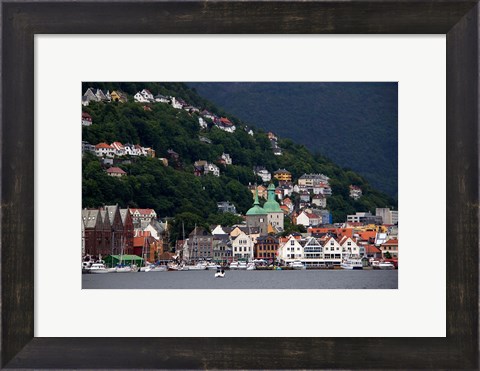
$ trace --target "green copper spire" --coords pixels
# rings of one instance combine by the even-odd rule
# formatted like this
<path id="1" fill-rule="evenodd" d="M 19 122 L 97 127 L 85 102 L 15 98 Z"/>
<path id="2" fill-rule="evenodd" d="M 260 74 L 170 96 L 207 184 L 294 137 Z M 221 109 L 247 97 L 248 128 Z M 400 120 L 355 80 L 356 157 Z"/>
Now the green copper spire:
<path id="1" fill-rule="evenodd" d="M 283 212 L 280 207 L 280 206 L 277 201 L 276 203 L 275 196 L 275 187 L 272 182 L 270 184 L 267 189 L 268 189 L 268 199 L 263 208 L 267 213 L 278 212 Z"/>
<path id="2" fill-rule="evenodd" d="M 246 214 L 247 215 L 265 215 L 266 213 L 262 207 L 260 205 L 258 197 L 258 190 L 256 187 L 255 197 L 253 207 L 248 210 Z"/>

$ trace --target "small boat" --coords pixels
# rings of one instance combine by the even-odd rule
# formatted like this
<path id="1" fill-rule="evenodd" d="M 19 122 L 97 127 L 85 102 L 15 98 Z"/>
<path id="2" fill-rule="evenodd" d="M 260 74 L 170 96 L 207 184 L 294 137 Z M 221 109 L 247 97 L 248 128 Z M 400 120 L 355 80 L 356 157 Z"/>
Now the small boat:
<path id="1" fill-rule="evenodd" d="M 120 265 L 115 268 L 115 272 L 118 273 L 128 273 L 132 272 L 132 268 L 130 266 L 126 266 Z"/>
<path id="2" fill-rule="evenodd" d="M 206 270 L 207 268 L 207 264 L 202 262 L 199 262 L 195 265 L 189 265 L 185 267 L 188 267 L 188 270 Z"/>
<path id="3" fill-rule="evenodd" d="M 241 270 L 246 270 L 247 268 L 247 263 L 242 261 L 240 262 L 238 262 L 238 269 Z"/>
<path id="4" fill-rule="evenodd" d="M 216 264 L 212 262 L 211 262 L 206 265 L 206 269 L 211 270 L 217 270 L 221 268 L 220 265 Z"/>
<path id="5" fill-rule="evenodd" d="M 233 261 L 235 262 L 231 262 L 229 266 L 230 271 L 231 270 L 235 270 L 239 269 L 239 262 L 237 261 Z"/>
<path id="6" fill-rule="evenodd" d="M 248 271 L 257 269 L 256 268 L 256 267 L 255 263 L 251 262 L 250 261 L 247 265 L 247 266 L 246 270 Z"/>
<path id="7" fill-rule="evenodd" d="M 103 263 L 93 263 L 89 269 L 89 273 L 97 274 L 108 273 L 109 273 L 109 269 L 108 271 Z"/>
<path id="8" fill-rule="evenodd" d="M 151 272 L 164 272 L 168 270 L 166 265 L 154 265 L 151 270 Z"/>
<path id="9" fill-rule="evenodd" d="M 361 259 L 345 259 L 340 265 L 342 269 L 353 270 L 362 270 L 363 268 L 363 263 Z"/>
<path id="10" fill-rule="evenodd" d="M 381 262 L 378 264 L 378 268 L 382 270 L 394 270 L 395 268 L 395 266 L 390 262 Z"/>
<path id="11" fill-rule="evenodd" d="M 224 278 L 225 276 L 225 271 L 223 270 L 221 271 L 217 271 L 215 274 L 215 278 Z"/>
<path id="12" fill-rule="evenodd" d="M 289 262 L 289 267 L 290 267 L 295 270 L 303 270 L 307 268 L 305 266 L 301 261 L 297 260 L 290 263 Z"/>

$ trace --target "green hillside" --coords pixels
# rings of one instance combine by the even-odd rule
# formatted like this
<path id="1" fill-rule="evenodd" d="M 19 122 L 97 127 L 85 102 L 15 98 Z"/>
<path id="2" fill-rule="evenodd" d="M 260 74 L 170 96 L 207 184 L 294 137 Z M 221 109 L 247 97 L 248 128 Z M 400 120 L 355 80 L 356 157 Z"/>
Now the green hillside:
<path id="1" fill-rule="evenodd" d="M 215 223 L 230 217 L 217 214 L 217 201 L 232 201 L 236 206 L 238 212 L 244 214 L 252 204 L 252 195 L 246 185 L 262 181 L 254 176 L 252 168 L 257 165 L 265 166 L 270 172 L 284 167 L 291 172 L 295 180 L 304 173 L 322 173 L 329 176 L 333 194 L 328 200 L 328 207 L 332 212 L 334 221 L 343 222 L 347 214 L 357 211 L 375 211 L 376 207 L 396 206 L 394 199 L 374 189 L 363 177 L 352 171 L 344 169 L 318 154 L 314 155 L 304 146 L 286 138 L 279 138 L 278 144 L 283 150 L 283 156 L 274 156 L 266 134 L 261 130 L 254 129 L 255 135 L 249 135 L 241 121 L 230 115 L 225 115 L 238 127 L 234 133 L 227 133 L 210 124 L 207 129 L 201 129 L 198 122 L 199 114 L 173 108 L 170 104 L 158 103 L 134 103 L 132 95 L 146 86 L 151 92 L 178 97 L 201 109 L 207 107 L 211 112 L 224 114 L 184 84 L 130 83 L 126 84 L 112 83 L 84 83 L 82 93 L 90 86 L 112 90 L 120 88 L 129 95 L 129 103 L 93 103 L 81 109 L 91 115 L 94 124 L 83 128 L 83 140 L 91 144 L 119 142 L 136 144 L 156 150 L 156 158 L 130 156 L 123 156 L 124 161 L 116 165 L 126 172 L 127 176 L 120 178 L 109 177 L 97 156 L 86 152 L 83 157 L 82 180 L 82 207 L 96 207 L 106 204 L 118 203 L 121 207 L 153 208 L 161 218 L 167 216 L 194 223 L 202 224 Z M 208 175 L 199 177 L 194 175 L 193 163 L 199 159 L 215 163 L 224 152 L 230 154 L 234 165 L 220 166 L 221 176 Z M 159 158 L 167 157 L 169 148 L 179 154 L 180 160 L 176 167 L 172 161 L 165 167 Z M 349 184 L 359 185 L 365 195 L 357 201 L 352 200 L 349 196 Z M 199 136 L 210 139 L 211 144 L 200 141 Z M 146 105 L 152 110 L 144 110 Z"/>
<path id="2" fill-rule="evenodd" d="M 298 143 L 303 144 L 315 153 L 321 153 L 342 166 L 348 167 L 361 174 L 377 188 L 397 198 L 398 186 L 398 123 L 398 102 L 397 83 L 226 83 L 196 82 L 187 84 L 197 89 L 200 94 L 231 113 L 268 131 L 273 131 L 283 137 L 288 137 Z"/>

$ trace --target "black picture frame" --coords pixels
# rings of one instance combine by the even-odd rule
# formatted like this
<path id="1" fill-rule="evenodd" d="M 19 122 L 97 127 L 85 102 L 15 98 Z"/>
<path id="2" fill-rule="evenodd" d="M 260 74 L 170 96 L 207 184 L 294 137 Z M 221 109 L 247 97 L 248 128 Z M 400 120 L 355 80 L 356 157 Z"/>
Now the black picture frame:
<path id="1" fill-rule="evenodd" d="M 478 192 L 479 38 L 479 1 L 432 0 L 428 1 L 266 1 L 251 2 L 247 1 L 159 1 L 137 2 L 37 1 L 33 2 L 1 0 L 2 37 L 1 166 L 1 368 L 66 369 L 70 368 L 105 369 L 166 369 L 170 368 L 241 369 L 419 368 L 442 369 L 478 369 L 478 285 L 479 247 Z M 447 45 L 447 193 L 446 204 L 447 218 L 437 226 L 445 226 L 447 238 L 447 338 L 173 338 L 174 334 L 161 334 L 156 338 L 34 338 L 34 83 L 34 34 L 66 34 L 141 34 L 160 33 L 175 34 L 318 33 L 357 34 L 381 33 L 388 34 L 445 34 Z"/>

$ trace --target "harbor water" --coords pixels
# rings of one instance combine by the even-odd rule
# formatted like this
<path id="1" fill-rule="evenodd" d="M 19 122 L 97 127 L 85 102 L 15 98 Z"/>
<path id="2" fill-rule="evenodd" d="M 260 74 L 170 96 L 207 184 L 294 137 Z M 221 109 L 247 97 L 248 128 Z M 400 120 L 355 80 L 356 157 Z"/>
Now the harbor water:
<path id="1" fill-rule="evenodd" d="M 210 270 L 196 271 L 152 272 L 93 274 L 82 274 L 82 289 L 398 289 L 398 270 L 335 270 L 295 270 L 273 271 L 240 271 L 236 270 L 226 271 L 225 278 L 215 278 L 215 271 Z"/>

